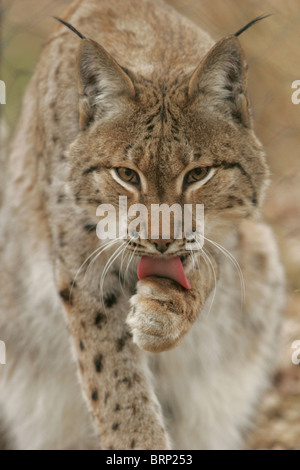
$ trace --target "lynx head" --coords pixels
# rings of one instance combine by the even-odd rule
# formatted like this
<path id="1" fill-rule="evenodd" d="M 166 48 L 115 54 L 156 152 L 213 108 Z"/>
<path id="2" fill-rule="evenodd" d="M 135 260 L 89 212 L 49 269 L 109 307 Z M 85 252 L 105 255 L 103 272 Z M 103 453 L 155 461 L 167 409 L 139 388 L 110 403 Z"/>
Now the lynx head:
<path id="1" fill-rule="evenodd" d="M 94 217 L 99 203 L 108 203 L 117 207 L 120 196 L 127 196 L 128 206 L 139 202 L 147 207 L 150 215 L 151 205 L 165 203 L 169 205 L 203 204 L 205 213 L 205 236 L 214 240 L 220 240 L 244 218 L 254 216 L 261 205 L 267 174 L 267 169 L 262 148 L 253 131 L 248 99 L 246 78 L 247 66 L 238 38 L 232 35 L 220 40 L 206 55 L 192 73 L 183 71 L 179 75 L 170 73 L 165 76 L 160 72 L 144 77 L 124 68 L 101 46 L 92 40 L 82 39 L 78 59 L 79 107 L 81 132 L 70 150 L 71 165 L 70 182 L 79 204 L 85 204 Z M 135 253 L 139 255 L 189 258 L 184 239 L 174 239 L 171 226 L 171 236 L 167 239 L 153 239 L 150 232 L 148 239 L 136 239 L 134 245 Z"/>

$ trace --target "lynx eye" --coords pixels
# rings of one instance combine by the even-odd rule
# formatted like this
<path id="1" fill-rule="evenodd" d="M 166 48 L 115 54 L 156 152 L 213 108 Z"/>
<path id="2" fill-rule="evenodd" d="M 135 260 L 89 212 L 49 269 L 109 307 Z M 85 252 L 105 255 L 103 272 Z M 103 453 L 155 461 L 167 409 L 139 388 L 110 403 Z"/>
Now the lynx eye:
<path id="1" fill-rule="evenodd" d="M 140 182 L 138 174 L 133 170 L 129 168 L 121 167 L 117 168 L 115 168 L 115 170 L 118 176 L 124 181 L 133 185 L 138 186 Z"/>
<path id="2" fill-rule="evenodd" d="M 197 167 L 199 168 L 195 168 L 188 173 L 185 180 L 185 183 L 188 185 L 198 181 L 204 180 L 205 177 L 209 174 L 210 170 L 210 168 L 204 167 Z"/>

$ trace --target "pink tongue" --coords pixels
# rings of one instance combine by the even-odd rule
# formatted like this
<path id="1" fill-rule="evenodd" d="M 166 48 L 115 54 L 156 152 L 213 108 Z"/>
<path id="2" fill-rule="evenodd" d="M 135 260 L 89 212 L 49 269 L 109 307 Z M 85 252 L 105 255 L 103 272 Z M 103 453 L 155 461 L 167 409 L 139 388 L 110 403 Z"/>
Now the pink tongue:
<path id="1" fill-rule="evenodd" d="M 182 263 L 179 257 L 169 258 L 164 259 L 160 258 L 155 258 L 143 256 L 139 262 L 137 272 L 139 280 L 141 280 L 147 277 L 152 275 L 169 278 L 175 281 L 187 289 L 191 289 L 191 286 L 185 275 Z"/>

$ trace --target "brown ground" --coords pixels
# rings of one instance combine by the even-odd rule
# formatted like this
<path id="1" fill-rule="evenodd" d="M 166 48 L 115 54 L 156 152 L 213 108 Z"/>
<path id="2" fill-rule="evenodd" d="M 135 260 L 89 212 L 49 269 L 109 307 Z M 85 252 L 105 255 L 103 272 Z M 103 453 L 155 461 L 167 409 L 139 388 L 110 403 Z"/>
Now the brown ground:
<path id="1" fill-rule="evenodd" d="M 299 48 L 300 0 L 207 0 L 165 0 L 212 34 L 215 39 L 234 32 L 250 20 L 263 13 L 273 13 L 272 17 L 265 20 L 240 36 L 251 70 L 249 83 L 257 134 L 265 145 L 272 174 L 272 184 L 268 192 L 264 210 L 265 216 L 276 233 L 287 275 L 287 304 L 278 369 L 273 388 L 262 401 L 255 428 L 249 440 L 249 447 L 253 449 L 300 449 L 300 365 L 295 365 L 291 362 L 293 341 L 300 340 L 300 190 L 299 152 L 300 146 L 300 106 L 291 103 L 291 85 L 294 80 L 300 80 L 299 59 Z M 4 117 L 9 130 L 14 127 L 18 113 L 20 98 L 37 59 L 42 42 L 53 27 L 51 15 L 60 13 L 61 9 L 70 2 L 66 0 L 4 0 L 6 15 L 1 29 L 4 39 L 5 62 L 2 63 L 1 78 L 6 81 L 8 89 L 7 104 L 4 110 Z"/>

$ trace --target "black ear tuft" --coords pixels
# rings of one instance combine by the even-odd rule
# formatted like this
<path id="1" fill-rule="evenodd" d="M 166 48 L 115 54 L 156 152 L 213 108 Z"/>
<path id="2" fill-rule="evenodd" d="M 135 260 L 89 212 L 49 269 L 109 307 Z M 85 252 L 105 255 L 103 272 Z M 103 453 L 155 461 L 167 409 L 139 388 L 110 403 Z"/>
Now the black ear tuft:
<path id="1" fill-rule="evenodd" d="M 69 23 L 55 16 L 53 18 L 55 19 L 68 28 L 73 32 L 81 38 L 79 39 L 86 39 L 86 37 L 81 34 L 76 28 Z"/>
<path id="2" fill-rule="evenodd" d="M 236 37 L 240 36 L 242 33 L 251 27 L 255 24 L 263 19 L 264 19 L 271 16 L 271 14 L 265 14 L 267 15 L 262 15 L 254 19 L 248 23 L 243 27 L 237 31 L 234 35 Z"/>

